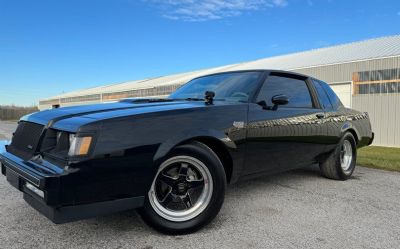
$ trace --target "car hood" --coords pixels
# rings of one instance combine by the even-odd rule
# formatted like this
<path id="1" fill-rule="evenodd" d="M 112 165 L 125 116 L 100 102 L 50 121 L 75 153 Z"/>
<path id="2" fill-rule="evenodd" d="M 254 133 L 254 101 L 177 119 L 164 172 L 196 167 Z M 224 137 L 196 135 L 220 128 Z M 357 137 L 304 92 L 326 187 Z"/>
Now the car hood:
<path id="1" fill-rule="evenodd" d="M 184 109 L 195 108 L 200 108 L 211 107 L 200 101 L 169 101 L 161 100 L 159 101 L 139 101 L 141 102 L 128 101 L 100 104 L 67 107 L 42 111 L 31 114 L 23 117 L 21 120 L 42 124 L 52 128 L 74 132 L 78 130 L 80 126 L 101 120 L 120 117 L 137 115 L 141 114 Z M 223 102 L 217 103 L 216 101 L 214 105 L 224 105 L 229 104 Z"/>

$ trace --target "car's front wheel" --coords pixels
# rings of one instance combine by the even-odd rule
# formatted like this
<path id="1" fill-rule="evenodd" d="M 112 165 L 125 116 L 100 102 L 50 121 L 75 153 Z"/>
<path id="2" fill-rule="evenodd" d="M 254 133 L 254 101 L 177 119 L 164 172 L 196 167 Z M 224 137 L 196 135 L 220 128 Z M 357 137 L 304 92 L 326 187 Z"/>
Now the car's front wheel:
<path id="1" fill-rule="evenodd" d="M 160 165 L 147 196 L 144 207 L 140 211 L 140 213 L 146 223 L 158 230 L 165 233 L 174 234 L 187 233 L 192 232 L 202 227 L 211 221 L 218 213 L 223 203 L 226 183 L 226 178 L 224 169 L 219 159 L 213 151 L 204 144 L 196 142 L 176 147 L 166 160 Z"/>
<path id="2" fill-rule="evenodd" d="M 341 139 L 339 143 L 335 149 L 330 155 L 324 162 L 320 163 L 320 167 L 322 175 L 328 178 L 338 180 L 346 180 L 351 177 L 356 165 L 356 160 L 357 152 L 356 141 L 354 137 L 350 132 L 346 132 Z"/>

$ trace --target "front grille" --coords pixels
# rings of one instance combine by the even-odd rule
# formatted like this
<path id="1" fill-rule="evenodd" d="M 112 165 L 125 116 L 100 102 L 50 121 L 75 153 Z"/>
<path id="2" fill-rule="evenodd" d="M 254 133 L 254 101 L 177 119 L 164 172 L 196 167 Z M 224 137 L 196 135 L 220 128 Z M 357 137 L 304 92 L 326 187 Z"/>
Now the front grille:
<path id="1" fill-rule="evenodd" d="M 25 160 L 30 159 L 34 154 L 39 142 L 40 136 L 44 127 L 43 125 L 22 121 L 21 121 L 18 126 L 13 136 L 11 144 L 8 146 L 7 151 Z"/>

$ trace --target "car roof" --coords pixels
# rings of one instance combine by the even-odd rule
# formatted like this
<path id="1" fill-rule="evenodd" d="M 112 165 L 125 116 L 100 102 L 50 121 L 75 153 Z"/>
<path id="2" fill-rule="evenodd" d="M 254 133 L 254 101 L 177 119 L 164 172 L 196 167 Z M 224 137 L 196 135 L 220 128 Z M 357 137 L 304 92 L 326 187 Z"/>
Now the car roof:
<path id="1" fill-rule="evenodd" d="M 200 76 L 192 79 L 192 80 L 201 78 L 209 76 L 225 74 L 233 73 L 250 72 L 262 72 L 278 74 L 286 75 L 291 76 L 295 76 L 303 78 L 311 78 L 311 76 L 306 75 L 290 71 L 281 70 L 269 69 L 251 69 L 247 70 L 237 70 L 227 71 L 210 74 Z"/>

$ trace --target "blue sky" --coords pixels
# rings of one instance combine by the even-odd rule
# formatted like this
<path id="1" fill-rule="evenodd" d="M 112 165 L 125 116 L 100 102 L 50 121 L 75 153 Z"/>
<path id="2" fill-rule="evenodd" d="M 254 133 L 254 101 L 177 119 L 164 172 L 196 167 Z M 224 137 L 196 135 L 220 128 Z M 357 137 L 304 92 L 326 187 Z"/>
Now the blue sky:
<path id="1" fill-rule="evenodd" d="M 37 103 L 38 99 L 73 90 L 108 84 L 217 66 L 299 51 L 383 36 L 400 34 L 400 0 L 379 1 L 337 0 L 205 0 L 20 0 L 0 0 L 0 104 L 30 105 Z"/>

